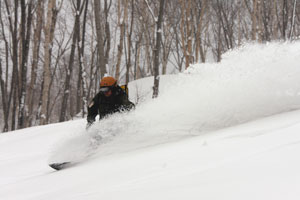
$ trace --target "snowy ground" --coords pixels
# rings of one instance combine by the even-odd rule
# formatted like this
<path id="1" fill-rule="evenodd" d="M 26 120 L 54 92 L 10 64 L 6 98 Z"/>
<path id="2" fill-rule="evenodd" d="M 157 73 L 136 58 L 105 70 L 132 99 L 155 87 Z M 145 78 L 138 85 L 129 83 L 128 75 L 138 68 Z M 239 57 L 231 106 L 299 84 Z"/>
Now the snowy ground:
<path id="1" fill-rule="evenodd" d="M 139 103 L 135 111 L 116 115 L 95 124 L 88 132 L 84 131 L 86 121 L 81 119 L 68 122 L 31 128 L 0 135 L 0 200 L 19 200 L 33 199 L 37 200 L 68 199 L 73 200 L 89 199 L 138 199 L 196 199 L 228 199 L 232 200 L 257 199 L 299 199 L 300 193 L 300 133 L 300 70 L 299 66 L 300 54 L 300 42 L 295 43 L 272 43 L 265 45 L 247 45 L 224 55 L 221 64 L 211 64 L 195 65 L 183 74 L 162 77 L 160 97 L 155 100 L 150 99 L 153 79 L 148 78 L 131 83 L 130 88 L 131 99 Z M 65 170 L 55 171 L 48 167 L 47 163 L 63 160 L 83 161 Z M 102 141 L 97 150 L 90 145 L 90 136 L 102 136 Z"/>

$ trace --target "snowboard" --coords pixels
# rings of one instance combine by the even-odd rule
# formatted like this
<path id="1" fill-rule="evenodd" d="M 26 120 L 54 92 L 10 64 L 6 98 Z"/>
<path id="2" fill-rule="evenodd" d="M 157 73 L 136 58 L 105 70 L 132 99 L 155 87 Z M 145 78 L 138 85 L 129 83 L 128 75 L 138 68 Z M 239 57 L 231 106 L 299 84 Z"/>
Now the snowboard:
<path id="1" fill-rule="evenodd" d="M 56 170 L 61 170 L 71 166 L 72 164 L 72 162 L 63 162 L 61 163 L 55 163 L 49 164 L 50 167 Z"/>

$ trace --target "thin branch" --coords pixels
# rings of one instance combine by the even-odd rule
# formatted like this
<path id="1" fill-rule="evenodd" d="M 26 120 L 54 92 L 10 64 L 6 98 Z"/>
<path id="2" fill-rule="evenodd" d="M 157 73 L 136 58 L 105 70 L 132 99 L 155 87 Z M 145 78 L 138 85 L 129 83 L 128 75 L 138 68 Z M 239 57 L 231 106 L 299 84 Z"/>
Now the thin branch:
<path id="1" fill-rule="evenodd" d="M 148 8 L 155 22 L 157 22 L 158 18 L 157 20 L 157 17 L 155 17 L 154 13 L 150 6 L 148 2 L 148 0 L 144 0 L 147 5 Z"/>

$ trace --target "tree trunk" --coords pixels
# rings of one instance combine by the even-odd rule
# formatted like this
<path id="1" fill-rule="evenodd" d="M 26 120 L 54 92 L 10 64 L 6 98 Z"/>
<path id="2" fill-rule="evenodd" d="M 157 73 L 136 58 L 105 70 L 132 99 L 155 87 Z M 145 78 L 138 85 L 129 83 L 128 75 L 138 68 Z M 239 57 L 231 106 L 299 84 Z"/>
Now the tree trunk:
<path id="1" fill-rule="evenodd" d="M 181 15 L 180 29 L 182 45 L 182 49 L 185 59 L 185 67 L 186 69 L 189 64 L 188 56 L 187 52 L 187 50 L 186 46 L 187 46 L 185 41 L 186 39 L 186 34 L 184 30 L 185 30 L 184 25 L 185 27 L 185 19 L 184 17 L 186 13 L 187 15 L 186 10 L 186 2 L 184 0 L 180 0 L 182 12 Z"/>
<path id="2" fill-rule="evenodd" d="M 128 13 L 127 15 L 128 11 L 127 4 L 128 6 L 128 0 L 125 0 L 124 6 L 124 14 L 123 19 L 120 25 L 120 42 L 118 46 L 118 50 L 117 61 L 116 67 L 115 78 L 118 80 L 120 77 L 120 72 L 121 60 L 123 52 L 123 46 L 125 34 L 125 28 L 126 24 L 125 22 L 127 19 Z M 121 18 L 121 16 L 118 17 Z"/>
<path id="3" fill-rule="evenodd" d="M 82 111 L 82 117 L 84 117 L 87 112 L 88 102 L 87 89 L 88 91 L 87 84 L 86 70 L 83 66 L 82 68 L 82 87 L 82 94 L 83 98 Z M 88 9 L 89 0 L 86 0 L 86 5 L 84 15 L 83 25 L 82 40 L 82 47 L 81 52 L 83 58 L 84 56 L 85 38 L 85 26 L 87 17 Z"/>
<path id="4" fill-rule="evenodd" d="M 207 0 L 203 0 L 201 6 L 199 22 L 198 21 L 196 36 L 196 51 L 195 55 L 196 57 L 196 62 L 200 61 L 199 60 L 199 56 L 200 54 L 201 62 L 205 62 L 205 57 L 203 48 L 202 35 L 202 27 L 204 15 L 205 12 L 207 7 Z"/>
<path id="5" fill-rule="evenodd" d="M 273 37 L 272 38 L 273 40 L 277 40 L 279 38 L 278 35 L 278 25 L 279 23 L 277 11 L 277 0 L 273 0 L 272 7 L 272 16 L 277 16 L 275 17 L 277 18 L 273 17 L 272 20 L 272 25 L 273 29 L 272 33 Z"/>
<path id="6" fill-rule="evenodd" d="M 161 45 L 162 35 L 161 25 L 163 20 L 164 8 L 164 4 L 165 0 L 160 0 L 160 4 L 159 11 L 158 19 L 156 22 L 156 43 L 154 51 L 154 81 L 153 94 L 152 98 L 156 98 L 158 97 L 159 89 L 159 57 Z"/>
<path id="7" fill-rule="evenodd" d="M 101 78 L 107 73 L 106 66 L 107 61 L 106 60 L 104 54 L 104 45 L 103 32 L 101 24 L 101 18 L 100 14 L 101 12 L 100 1 L 98 0 L 94 0 L 94 9 L 95 19 L 97 38 L 97 43 L 99 62 L 100 70 L 100 74 Z"/>
<path id="8" fill-rule="evenodd" d="M 30 40 L 31 31 L 32 11 L 32 1 L 29 2 L 28 6 L 27 17 L 27 21 L 26 18 L 26 9 L 25 0 L 21 0 L 21 16 L 22 14 L 21 21 L 21 28 L 22 44 L 22 48 L 21 79 L 21 88 L 19 102 L 18 129 L 26 127 L 25 126 L 25 115 L 26 117 L 25 110 L 25 105 L 26 107 L 25 100 L 26 96 L 27 76 L 27 67 L 29 50 Z"/>
<path id="9" fill-rule="evenodd" d="M 189 61 L 186 61 L 186 70 L 193 61 L 192 50 L 192 37 L 193 33 L 192 24 L 192 18 L 193 20 L 191 5 L 192 7 L 192 3 L 191 0 L 188 0 L 188 6 L 186 12 L 186 18 L 187 28 L 186 26 L 187 32 L 187 60 Z"/>
<path id="10" fill-rule="evenodd" d="M 8 131 L 8 125 L 7 121 L 8 117 L 8 109 L 6 109 L 7 107 L 7 91 L 5 87 L 5 83 L 2 77 L 2 72 L 3 74 L 2 67 L 2 61 L 0 58 L 0 82 L 2 101 L 3 111 L 4 121 L 4 125 L 5 123 L 3 131 L 6 132 Z"/>
<path id="11" fill-rule="evenodd" d="M 82 117 L 84 117 L 87 105 L 86 95 L 87 93 L 86 78 L 86 74 L 82 59 L 84 58 L 85 35 L 86 21 L 88 6 L 88 0 L 84 0 L 86 1 L 82 3 L 85 4 L 84 16 L 82 30 L 81 47 L 80 45 L 80 41 L 78 38 L 77 45 L 78 52 L 79 68 L 78 78 L 77 87 L 77 92 L 76 109 L 76 113 L 80 113 L 78 112 L 82 111 Z"/>
<path id="12" fill-rule="evenodd" d="M 182 45 L 183 51 L 185 58 L 185 68 L 187 69 L 192 61 L 191 59 L 192 57 L 192 23 L 191 18 L 192 20 L 191 7 L 191 0 L 188 0 L 188 2 L 181 0 L 181 6 L 182 10 L 181 17 L 180 29 L 182 41 Z"/>
<path id="13" fill-rule="evenodd" d="M 77 41 L 79 37 L 80 29 L 80 14 L 81 14 L 80 10 L 81 0 L 77 0 L 76 13 L 74 26 L 73 31 L 73 36 L 72 40 L 71 51 L 68 66 L 66 74 L 63 97 L 59 122 L 61 122 L 65 121 L 66 114 L 68 101 L 70 92 L 70 83 L 73 70 L 74 59 L 76 46 Z"/>
<path id="14" fill-rule="evenodd" d="M 138 43 L 136 43 L 136 48 L 134 49 L 136 49 L 135 64 L 135 80 L 139 79 L 140 77 L 141 79 L 141 75 L 140 62 L 140 57 L 141 45 Z"/>
<path id="15" fill-rule="evenodd" d="M 291 24 L 291 31 L 290 29 L 289 39 L 292 40 L 293 38 L 294 27 L 295 23 L 296 9 L 297 0 L 294 0 L 293 7 L 292 17 Z"/>
<path id="16" fill-rule="evenodd" d="M 152 63 L 153 59 L 152 61 L 152 56 L 150 52 L 151 51 L 150 46 L 151 45 L 150 42 L 150 37 L 147 33 L 145 36 L 145 41 L 146 39 L 145 44 L 146 42 L 145 50 L 147 66 L 147 72 L 146 70 L 147 75 L 153 75 L 153 70 Z"/>
<path id="17" fill-rule="evenodd" d="M 3 132 L 7 132 L 8 130 L 8 126 L 9 110 L 10 102 L 7 100 L 9 100 L 9 96 L 7 88 L 8 82 L 8 72 L 9 64 L 8 66 L 9 55 L 9 51 L 10 51 L 9 47 L 9 43 L 7 39 L 5 34 L 4 27 L 3 19 L 1 17 L 0 21 L 2 30 L 3 41 L 4 39 L 5 45 L 5 55 L 6 67 L 6 71 L 5 75 L 3 74 L 2 65 L 2 61 L 0 57 L 0 82 L 2 101 L 2 106 L 4 119 L 4 123 Z M 2 16 L 2 6 L 0 1 L 0 16 Z M 10 16 L 9 17 L 11 20 Z"/>
<path id="18" fill-rule="evenodd" d="M 131 9 L 132 13 L 131 11 L 131 16 L 130 29 L 127 34 L 128 36 L 127 35 L 127 40 L 128 46 L 127 44 L 128 52 L 128 57 L 126 67 L 126 85 L 128 84 L 130 80 L 128 79 L 131 77 L 129 77 L 131 66 L 131 55 L 132 41 L 132 37 L 134 22 L 134 4 L 133 0 L 132 0 L 131 5 L 132 5 Z"/>
<path id="19" fill-rule="evenodd" d="M 288 6 L 288 2 L 287 0 L 283 0 L 282 16 L 282 37 L 285 41 L 287 38 L 287 32 L 288 22 L 289 16 L 288 9 L 289 11 Z"/>
<path id="20" fill-rule="evenodd" d="M 33 53 L 32 51 L 33 56 L 32 61 L 31 76 L 30 85 L 28 91 L 27 105 L 28 107 L 28 114 L 26 118 L 26 127 L 32 126 L 31 125 L 33 117 L 33 112 L 34 98 L 35 94 L 34 92 L 34 88 L 36 84 L 37 73 L 37 69 L 39 60 L 39 54 L 40 46 L 41 34 L 43 22 L 43 17 L 44 7 L 43 0 L 39 0 L 41 1 L 38 1 L 37 10 L 36 23 L 36 27 L 34 31 L 33 46 Z"/>
<path id="21" fill-rule="evenodd" d="M 11 28 L 12 37 L 13 49 L 13 53 L 12 57 L 13 61 L 13 76 L 11 84 L 11 92 L 13 100 L 13 106 L 11 118 L 11 130 L 15 130 L 16 120 L 16 109 L 17 105 L 18 89 L 19 82 L 18 69 L 18 40 L 17 35 L 18 31 L 18 0 L 15 0 L 14 23 L 13 28 Z"/>
<path id="22" fill-rule="evenodd" d="M 104 5 L 105 21 L 105 32 L 106 44 L 105 55 L 106 65 L 108 64 L 110 48 L 111 48 L 111 39 L 110 28 L 108 16 L 109 10 L 111 6 L 112 0 L 110 0 L 110 2 L 108 6 L 107 0 L 105 0 Z"/>
<path id="23" fill-rule="evenodd" d="M 253 4 L 252 17 L 251 15 L 252 21 L 252 40 L 256 40 L 256 35 L 257 25 L 256 21 L 257 22 L 256 18 L 257 16 L 256 17 L 257 11 L 257 0 L 253 0 Z"/>
<path id="24" fill-rule="evenodd" d="M 51 27 L 53 23 L 53 15 L 55 14 L 56 4 L 56 0 L 49 0 L 48 4 L 47 15 L 47 22 L 45 28 L 45 35 L 44 56 L 44 68 L 43 81 L 42 100 L 40 122 L 41 125 L 47 124 L 47 110 L 48 106 L 50 85 L 51 77 L 51 68 L 50 70 L 51 62 L 50 64 L 51 54 L 50 54 L 52 47 L 52 39 L 54 39 L 50 36 L 52 35 L 51 31 L 54 31 Z"/>

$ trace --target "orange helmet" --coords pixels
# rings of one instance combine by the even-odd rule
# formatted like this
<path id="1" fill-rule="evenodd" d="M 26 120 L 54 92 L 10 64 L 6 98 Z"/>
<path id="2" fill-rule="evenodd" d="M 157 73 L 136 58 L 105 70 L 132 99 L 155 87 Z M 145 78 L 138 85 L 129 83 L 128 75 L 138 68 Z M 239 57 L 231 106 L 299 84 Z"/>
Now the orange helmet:
<path id="1" fill-rule="evenodd" d="M 103 77 L 101 81 L 100 82 L 100 87 L 106 87 L 115 86 L 117 84 L 117 80 L 114 78 L 110 76 L 106 76 L 108 77 Z"/>

